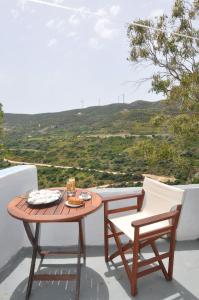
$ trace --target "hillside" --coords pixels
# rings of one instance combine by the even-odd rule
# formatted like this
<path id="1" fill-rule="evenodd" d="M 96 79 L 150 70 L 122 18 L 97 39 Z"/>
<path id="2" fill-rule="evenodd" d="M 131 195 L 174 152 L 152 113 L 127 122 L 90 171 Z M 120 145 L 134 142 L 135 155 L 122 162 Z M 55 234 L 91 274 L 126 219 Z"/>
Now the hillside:
<path id="1" fill-rule="evenodd" d="M 142 174 L 153 174 L 170 178 L 175 178 L 182 183 L 188 180 L 196 182 L 195 175 L 198 171 L 198 143 L 193 141 L 191 148 L 181 153 L 179 157 L 183 159 L 184 165 L 180 166 L 175 157 L 165 155 L 165 149 L 173 145 L 173 139 L 164 125 L 153 127 L 150 122 L 151 117 L 160 113 L 176 113 L 176 109 L 167 107 L 164 101 L 154 102 L 136 101 L 129 104 L 116 104 L 52 113 L 30 115 L 26 114 L 5 114 L 5 133 L 4 144 L 6 149 L 4 158 L 12 164 L 25 162 L 38 165 L 39 183 L 40 187 L 64 185 L 68 177 L 75 177 L 79 187 L 104 186 L 127 186 L 138 185 L 142 179 Z M 190 180 L 187 165 L 191 168 L 192 176 Z M 147 149 L 151 153 L 148 160 Z M 157 145 L 158 151 L 153 151 Z M 158 156 L 158 160 L 152 161 Z"/>
<path id="2" fill-rule="evenodd" d="M 74 134 L 80 134 L 85 133 L 89 134 L 96 133 L 108 133 L 127 132 L 131 132 L 135 122 L 143 123 L 147 123 L 152 115 L 160 111 L 165 109 L 164 101 L 150 102 L 138 100 L 129 104 L 122 104 L 120 103 L 102 106 L 97 106 L 60 112 L 52 113 L 32 114 L 34 115 L 24 114 L 15 114 L 7 113 L 4 117 L 4 128 L 9 133 L 16 133 L 30 134 L 47 133 L 51 132 L 58 133 L 63 131 Z"/>

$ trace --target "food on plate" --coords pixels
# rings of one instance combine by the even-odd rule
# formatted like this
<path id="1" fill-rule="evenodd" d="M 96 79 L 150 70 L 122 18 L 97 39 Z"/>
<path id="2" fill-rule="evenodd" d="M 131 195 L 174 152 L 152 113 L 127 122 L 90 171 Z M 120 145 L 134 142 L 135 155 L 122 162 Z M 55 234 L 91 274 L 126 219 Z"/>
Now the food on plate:
<path id="1" fill-rule="evenodd" d="M 72 205 L 82 205 L 84 201 L 75 197 L 69 197 L 68 199 L 68 203 Z"/>

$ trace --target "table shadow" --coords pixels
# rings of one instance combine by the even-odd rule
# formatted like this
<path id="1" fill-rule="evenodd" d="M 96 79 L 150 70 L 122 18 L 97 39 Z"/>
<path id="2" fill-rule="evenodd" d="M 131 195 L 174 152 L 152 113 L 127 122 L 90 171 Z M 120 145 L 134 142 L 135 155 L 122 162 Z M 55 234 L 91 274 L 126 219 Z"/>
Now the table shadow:
<path id="1" fill-rule="evenodd" d="M 34 281 L 30 298 L 30 300 L 39 300 L 43 299 L 54 300 L 71 300 L 75 299 L 75 281 L 62 281 L 46 282 Z M 82 265 L 81 275 L 81 279 L 80 300 L 109 300 L 109 295 L 108 288 L 104 280 L 97 272 L 90 268 L 86 266 Z M 24 300 L 26 292 L 27 284 L 28 279 L 26 277 L 16 288 L 11 296 L 9 300 Z M 75 266 L 71 264 L 67 268 L 67 274 L 73 274 L 76 270 Z M 43 273 L 52 274 L 52 268 L 48 267 L 38 272 L 41 274 Z M 61 272 L 62 274 L 62 269 L 58 268 L 53 270 L 54 275 L 57 269 L 57 274 Z"/>

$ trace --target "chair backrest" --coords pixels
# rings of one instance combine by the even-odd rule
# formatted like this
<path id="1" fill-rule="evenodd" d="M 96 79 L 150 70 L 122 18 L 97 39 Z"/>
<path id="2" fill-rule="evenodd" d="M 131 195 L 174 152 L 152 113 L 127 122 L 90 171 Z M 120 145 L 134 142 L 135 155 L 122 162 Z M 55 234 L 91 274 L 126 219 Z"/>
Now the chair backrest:
<path id="1" fill-rule="evenodd" d="M 156 214 L 167 212 L 174 208 L 178 205 L 183 203 L 183 202 L 185 191 L 181 189 L 160 182 L 147 177 L 145 177 L 143 184 L 143 188 L 145 192 L 144 202 L 143 206 L 143 210 L 152 212 Z"/>

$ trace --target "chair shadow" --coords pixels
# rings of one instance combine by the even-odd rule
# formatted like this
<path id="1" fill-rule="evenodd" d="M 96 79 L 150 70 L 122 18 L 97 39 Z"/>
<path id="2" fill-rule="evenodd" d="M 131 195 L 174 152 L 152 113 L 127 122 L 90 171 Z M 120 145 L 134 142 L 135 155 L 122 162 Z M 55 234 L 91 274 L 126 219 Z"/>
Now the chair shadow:
<path id="1" fill-rule="evenodd" d="M 46 299 L 51 300 L 71 300 L 75 299 L 75 289 L 76 285 L 75 281 L 58 281 L 46 282 L 34 281 L 30 298 L 30 300 Z M 108 288 L 103 278 L 96 272 L 92 269 L 82 264 L 81 276 L 80 300 L 109 300 L 109 295 Z M 9 300 L 23 300 L 25 299 L 27 284 L 28 279 L 26 277 L 16 288 L 11 296 Z M 67 274 L 72 274 L 76 272 L 75 264 L 67 266 Z M 44 273 L 52 274 L 52 267 L 46 267 L 38 272 L 41 274 Z M 56 274 L 56 269 L 53 267 L 53 273 Z M 60 275 L 60 265 L 57 270 Z M 61 273 L 63 271 L 61 268 Z"/>
<path id="2" fill-rule="evenodd" d="M 136 296 L 136 300 L 146 300 L 150 299 L 157 300 L 163 299 L 182 300 L 199 300 L 196 296 L 195 296 L 175 279 L 175 278 L 171 281 L 166 281 L 161 271 L 143 277 L 138 280 L 138 295 Z M 107 262 L 107 271 L 104 275 L 108 278 L 113 277 L 118 281 L 131 299 L 130 285 L 129 281 L 127 277 L 125 269 L 119 255 L 119 257 L 115 261 Z M 198 241 L 176 242 L 176 251 L 182 251 L 199 250 L 199 245 Z M 168 239 L 165 239 L 157 243 L 158 249 L 161 252 L 165 252 L 169 245 Z M 147 246 L 142 251 L 140 258 L 142 259 L 143 256 L 153 254 L 151 247 Z M 132 260 L 132 255 L 127 254 L 126 259 L 131 266 Z"/>
<path id="3" fill-rule="evenodd" d="M 156 272 L 145 277 L 138 279 L 138 293 L 135 299 L 137 300 L 150 300 L 148 299 L 159 300 L 163 299 L 172 300 L 199 300 L 196 296 L 195 296 L 178 282 L 174 279 L 171 281 L 166 281 L 163 274 Z M 130 284 L 123 266 L 121 263 L 115 264 L 112 262 L 107 264 L 108 271 L 104 274 L 107 278 L 114 277 L 119 282 L 122 287 L 127 293 L 130 298 L 134 299 L 131 295 Z"/>

